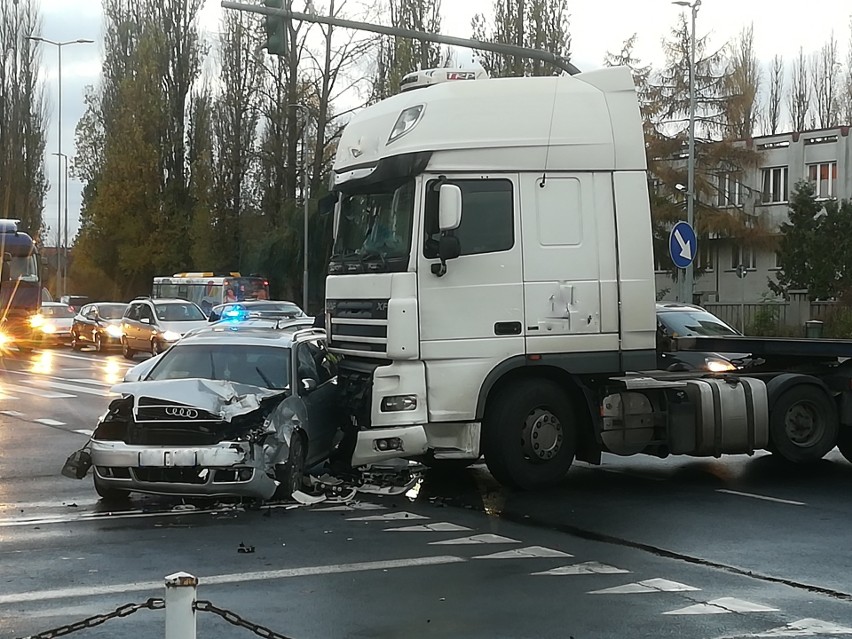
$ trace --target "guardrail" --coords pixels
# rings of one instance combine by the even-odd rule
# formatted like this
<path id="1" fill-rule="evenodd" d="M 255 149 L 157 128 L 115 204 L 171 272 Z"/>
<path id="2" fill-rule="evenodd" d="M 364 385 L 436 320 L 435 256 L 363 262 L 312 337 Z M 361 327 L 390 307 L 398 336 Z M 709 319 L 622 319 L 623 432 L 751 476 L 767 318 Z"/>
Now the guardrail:
<path id="1" fill-rule="evenodd" d="M 165 610 L 165 639 L 196 639 L 196 612 L 208 612 L 216 615 L 232 625 L 246 629 L 265 639 L 292 639 L 262 625 L 251 622 L 229 610 L 215 606 L 211 601 L 197 600 L 196 595 L 199 582 L 198 578 L 186 572 L 178 572 L 165 577 L 165 598 L 150 598 L 142 603 L 132 603 L 123 605 L 108 613 L 95 615 L 82 620 L 18 639 L 53 639 L 79 631 L 95 627 L 112 620 L 127 617 L 143 609 L 154 610 Z"/>

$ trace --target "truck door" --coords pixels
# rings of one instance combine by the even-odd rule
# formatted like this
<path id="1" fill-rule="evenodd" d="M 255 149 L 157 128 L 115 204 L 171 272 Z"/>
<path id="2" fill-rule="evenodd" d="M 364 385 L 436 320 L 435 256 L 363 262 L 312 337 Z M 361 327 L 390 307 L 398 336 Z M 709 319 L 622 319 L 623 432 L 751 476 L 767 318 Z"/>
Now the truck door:
<path id="1" fill-rule="evenodd" d="M 610 354 L 617 358 L 618 344 L 618 298 L 614 214 L 611 179 L 607 173 L 578 173 L 574 174 L 524 176 L 521 187 L 524 214 L 522 220 L 524 249 L 523 254 L 527 353 Z M 599 360 L 597 356 L 589 364 L 594 368 Z"/>
<path id="2" fill-rule="evenodd" d="M 459 186 L 462 192 L 462 222 L 454 234 L 460 240 L 461 256 L 448 262 L 446 274 L 440 277 L 432 273 L 432 266 L 438 264 L 437 243 L 440 236 L 438 222 L 439 178 L 424 178 L 425 194 L 420 203 L 425 207 L 420 241 L 415 243 L 418 265 L 421 356 L 426 365 L 430 420 L 443 421 L 471 419 L 477 396 L 469 390 L 483 379 L 499 362 L 522 353 L 524 348 L 523 328 L 524 320 L 520 223 L 518 213 L 518 175 L 498 175 L 454 176 L 444 182 Z"/>

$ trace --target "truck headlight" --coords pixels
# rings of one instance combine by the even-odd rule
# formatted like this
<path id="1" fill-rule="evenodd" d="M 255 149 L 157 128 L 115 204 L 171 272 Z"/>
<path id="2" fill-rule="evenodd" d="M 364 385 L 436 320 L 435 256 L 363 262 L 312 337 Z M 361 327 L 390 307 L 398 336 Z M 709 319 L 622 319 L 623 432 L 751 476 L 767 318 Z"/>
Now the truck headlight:
<path id="1" fill-rule="evenodd" d="M 387 143 L 389 145 L 411 131 L 420 121 L 425 109 L 425 105 L 417 105 L 403 110 L 395 123 Z"/>
<path id="2" fill-rule="evenodd" d="M 163 339 L 170 342 L 177 341 L 182 338 L 179 333 L 172 331 L 166 331 L 161 334 Z"/>
<path id="3" fill-rule="evenodd" d="M 415 395 L 400 395 L 398 396 L 390 396 L 382 398 L 381 407 L 381 412 L 393 412 L 412 411 L 417 409 L 417 399 Z"/>
<path id="4" fill-rule="evenodd" d="M 726 372 L 736 370 L 736 366 L 729 361 L 716 358 L 706 358 L 706 366 L 709 371 L 714 372 Z"/>
<path id="5" fill-rule="evenodd" d="M 107 334 L 111 337 L 116 338 L 120 338 L 123 334 L 122 330 L 120 326 L 112 325 L 108 325 L 105 330 Z"/>

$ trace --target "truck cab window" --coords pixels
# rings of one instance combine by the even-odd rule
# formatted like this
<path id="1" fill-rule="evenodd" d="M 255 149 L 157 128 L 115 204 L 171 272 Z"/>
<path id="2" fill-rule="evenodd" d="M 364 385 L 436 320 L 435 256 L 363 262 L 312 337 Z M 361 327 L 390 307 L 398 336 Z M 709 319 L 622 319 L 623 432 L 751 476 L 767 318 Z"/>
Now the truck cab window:
<path id="1" fill-rule="evenodd" d="M 511 249 L 514 243 L 513 196 L 511 181 L 502 179 L 492 180 L 455 180 L 449 182 L 460 187 L 462 191 L 463 214 L 461 224 L 454 233 L 459 239 L 461 247 L 461 255 L 470 255 L 497 252 Z M 431 259 L 438 258 L 438 243 L 440 236 L 438 218 L 439 180 L 432 180 L 427 187 L 425 221 L 424 256 Z"/>

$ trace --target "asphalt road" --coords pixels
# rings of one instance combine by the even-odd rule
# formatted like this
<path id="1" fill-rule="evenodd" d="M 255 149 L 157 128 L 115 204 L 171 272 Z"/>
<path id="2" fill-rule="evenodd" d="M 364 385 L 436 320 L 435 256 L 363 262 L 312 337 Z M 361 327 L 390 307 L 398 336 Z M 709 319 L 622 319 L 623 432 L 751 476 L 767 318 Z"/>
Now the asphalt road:
<path id="1" fill-rule="evenodd" d="M 293 509 L 280 506 L 253 510 L 234 505 L 137 496 L 117 512 L 98 502 L 89 477 L 80 481 L 63 478 L 59 472 L 66 457 L 83 443 L 110 399 L 109 388 L 129 366 L 120 356 L 56 349 L 25 356 L 7 355 L 0 365 L 0 637 L 22 637 L 163 595 L 163 577 L 180 570 L 200 577 L 198 597 L 290 638 L 500 637 L 675 637 L 852 637 L 852 547 L 850 543 L 852 467 L 835 451 L 814 470 L 789 469 L 765 455 L 708 460 L 606 457 L 600 468 L 577 464 L 564 487 L 545 493 L 512 493 L 496 484 L 482 465 L 456 474 L 429 473 L 415 498 L 365 497 L 346 507 L 324 504 Z M 75 633 L 70 637 L 156 639 L 164 636 L 164 611 L 145 609 Z M 210 612 L 198 612 L 199 638 L 252 637 Z"/>

